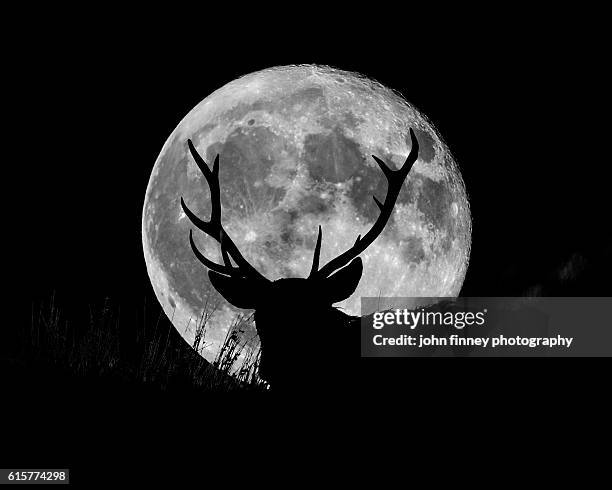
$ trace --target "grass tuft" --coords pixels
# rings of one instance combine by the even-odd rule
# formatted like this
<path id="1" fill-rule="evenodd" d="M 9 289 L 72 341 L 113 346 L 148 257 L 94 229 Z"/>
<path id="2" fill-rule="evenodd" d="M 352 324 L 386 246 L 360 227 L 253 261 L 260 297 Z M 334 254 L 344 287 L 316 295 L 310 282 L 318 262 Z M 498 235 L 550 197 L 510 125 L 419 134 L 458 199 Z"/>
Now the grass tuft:
<path id="1" fill-rule="evenodd" d="M 252 315 L 237 315 L 213 364 L 206 361 L 200 354 L 205 346 L 207 327 L 212 316 L 218 308 L 219 304 L 207 303 L 196 327 L 196 335 L 192 348 L 185 343 L 160 309 L 154 321 L 150 321 L 146 302 L 140 321 L 122 319 L 120 308 L 113 305 L 108 297 L 101 304 L 89 306 L 88 318 L 69 319 L 58 303 L 55 293 L 48 301 L 32 305 L 31 326 L 20 331 L 17 353 L 19 362 L 52 367 L 72 377 L 87 379 L 96 378 L 127 385 L 140 385 L 160 390 L 231 391 L 265 391 L 268 387 L 257 375 L 260 356 L 260 347 L 245 336 L 249 322 L 253 322 Z"/>

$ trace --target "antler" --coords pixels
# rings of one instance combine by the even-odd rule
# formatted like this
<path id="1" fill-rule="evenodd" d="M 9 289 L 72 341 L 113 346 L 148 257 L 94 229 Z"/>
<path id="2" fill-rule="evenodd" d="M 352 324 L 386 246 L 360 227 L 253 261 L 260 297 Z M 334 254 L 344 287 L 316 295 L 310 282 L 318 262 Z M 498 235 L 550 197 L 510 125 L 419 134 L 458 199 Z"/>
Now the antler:
<path id="1" fill-rule="evenodd" d="M 322 279 L 328 277 L 335 271 L 346 265 L 371 245 L 384 229 L 391 215 L 400 191 L 407 176 L 418 157 L 419 146 L 414 132 L 410 128 L 411 144 L 411 151 L 402 167 L 398 170 L 392 170 L 380 159 L 372 154 L 372 156 L 383 172 L 388 182 L 388 191 L 383 205 L 374 195 L 373 198 L 380 210 L 380 215 L 372 227 L 363 238 L 359 235 L 354 245 L 349 249 L 329 262 L 320 269 L 318 269 L 322 232 L 320 226 L 314 255 L 312 269 L 309 277 Z"/>
<path id="2" fill-rule="evenodd" d="M 198 260 L 211 270 L 227 275 L 237 277 L 247 277 L 267 280 L 244 258 L 231 238 L 224 229 L 221 223 L 221 208 L 219 174 L 219 154 L 215 158 L 212 171 L 194 147 L 192 141 L 188 138 L 188 147 L 194 159 L 207 181 L 210 191 L 212 207 L 210 221 L 204 221 L 197 217 L 186 205 L 181 196 L 181 205 L 183 210 L 192 223 L 198 228 L 209 236 L 215 239 L 220 245 L 224 266 L 212 261 L 203 255 L 197 247 L 193 239 L 193 230 L 190 230 L 189 238 L 191 247 Z M 230 255 L 236 264 L 237 268 L 233 266 L 230 260 Z"/>

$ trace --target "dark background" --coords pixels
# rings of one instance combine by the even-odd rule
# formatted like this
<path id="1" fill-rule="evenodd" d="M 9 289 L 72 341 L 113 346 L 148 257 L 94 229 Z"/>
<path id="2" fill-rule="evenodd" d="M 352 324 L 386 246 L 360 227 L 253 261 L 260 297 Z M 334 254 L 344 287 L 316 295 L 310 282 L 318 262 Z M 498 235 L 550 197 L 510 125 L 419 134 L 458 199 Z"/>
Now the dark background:
<path id="1" fill-rule="evenodd" d="M 141 213 L 146 186 L 153 165 L 168 135 L 190 109 L 215 89 L 241 75 L 276 65 L 316 63 L 359 72 L 399 91 L 431 120 L 445 139 L 460 166 L 470 199 L 473 223 L 472 250 L 462 296 L 511 296 L 536 293 L 553 296 L 610 296 L 609 185 L 603 176 L 610 160 L 597 128 L 602 100 L 597 96 L 600 35 L 578 16 L 553 12 L 500 12 L 467 12 L 470 22 L 451 16 L 444 25 L 430 15 L 420 18 L 401 10 L 388 11 L 384 18 L 331 19 L 328 13 L 298 24 L 267 15 L 259 22 L 243 11 L 239 18 L 211 15 L 191 28 L 167 28 L 172 21 L 154 22 L 142 13 L 105 15 L 100 12 L 67 12 L 26 23 L 19 36 L 26 42 L 13 52 L 17 90 L 10 95 L 21 101 L 21 134 L 7 190 L 12 204 L 7 210 L 10 239 L 18 250 L 7 261 L 18 270 L 12 286 L 18 296 L 11 325 L 24 329 L 30 322 L 31 305 L 55 295 L 67 306 L 65 315 L 76 318 L 108 297 L 119 307 L 125 322 L 143 322 L 143 310 L 160 313 L 146 273 L 141 244 Z M 394 359 L 371 375 L 380 377 L 380 393 L 407 395 L 411 403 L 442 399 L 444 406 L 461 404 L 485 392 L 498 395 L 492 405 L 518 404 L 515 394 L 579 397 L 598 386 L 589 368 L 590 389 L 575 381 L 575 367 L 524 360 L 520 365 L 491 359 L 485 368 L 476 362 L 427 364 Z M 90 392 L 44 403 L 67 437 L 68 463 L 86 443 L 75 435 L 85 425 L 100 436 L 112 426 L 114 448 L 134 423 L 141 428 L 143 413 L 162 414 L 162 407 L 188 406 L 202 417 L 230 418 L 237 413 L 252 424 L 262 413 L 260 398 L 238 409 L 234 399 L 171 400 L 161 394 L 121 402 L 126 393 L 109 388 L 99 400 Z M 34 394 L 15 403 L 15 412 L 30 420 L 49 421 L 40 411 L 41 403 Z M 39 389 L 29 372 L 21 384 L 19 370 L 10 372 L 14 386 L 26 384 L 24 391 Z M 167 434 L 170 425 L 157 419 L 154 425 Z M 327 406 L 329 401 L 308 399 L 308 405 Z M 192 14 L 185 11 L 177 16 L 184 25 Z M 367 394 L 361 394 L 358 403 L 373 402 Z M 276 406 L 271 413 L 289 415 Z M 53 451 L 41 445 L 43 457 Z M 54 391 L 48 379 L 45 394 Z"/>

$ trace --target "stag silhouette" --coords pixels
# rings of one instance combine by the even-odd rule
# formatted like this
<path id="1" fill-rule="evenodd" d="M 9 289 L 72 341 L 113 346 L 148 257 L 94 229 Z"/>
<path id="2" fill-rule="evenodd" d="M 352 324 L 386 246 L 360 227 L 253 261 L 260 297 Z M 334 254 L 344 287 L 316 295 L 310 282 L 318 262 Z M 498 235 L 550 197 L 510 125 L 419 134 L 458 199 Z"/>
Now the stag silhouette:
<path id="1" fill-rule="evenodd" d="M 363 237 L 359 234 L 353 246 L 320 268 L 319 264 L 322 236 L 322 230 L 320 225 L 310 273 L 307 278 L 284 278 L 271 282 L 254 268 L 243 256 L 222 225 L 219 174 L 219 154 L 215 158 L 212 170 L 198 153 L 191 140 L 187 140 L 189 150 L 208 183 L 211 199 L 211 215 L 209 221 L 203 221 L 192 212 L 181 197 L 181 205 L 186 215 L 195 226 L 220 244 L 223 264 L 216 263 L 203 255 L 194 242 L 192 229 L 189 234 L 190 245 L 197 259 L 209 269 L 208 273 L 211 284 L 230 304 L 241 309 L 254 309 L 255 326 L 261 342 L 261 355 L 259 373 L 274 389 L 323 383 L 337 373 L 347 370 L 347 361 L 359 357 L 359 319 L 337 309 L 333 305 L 350 297 L 358 286 L 363 270 L 362 260 L 359 256 L 381 234 L 391 215 L 402 186 L 418 156 L 418 143 L 414 133 L 410 128 L 411 151 L 401 169 L 393 170 L 377 157 L 372 155 L 387 179 L 388 190 L 383 204 L 374 196 L 372 197 L 381 212 L 375 223 Z"/>

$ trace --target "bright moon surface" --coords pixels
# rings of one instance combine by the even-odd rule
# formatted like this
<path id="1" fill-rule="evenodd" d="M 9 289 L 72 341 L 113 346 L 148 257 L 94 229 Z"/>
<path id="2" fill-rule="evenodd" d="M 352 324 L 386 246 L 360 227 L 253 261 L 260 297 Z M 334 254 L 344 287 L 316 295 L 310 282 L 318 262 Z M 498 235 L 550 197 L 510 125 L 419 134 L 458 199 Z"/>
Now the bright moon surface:
<path id="1" fill-rule="evenodd" d="M 336 305 L 349 314 L 359 315 L 361 296 L 420 297 L 458 296 L 464 279 L 470 254 L 471 220 L 465 187 L 458 168 L 447 146 L 429 121 L 397 93 L 361 75 L 321 66 L 302 65 L 277 67 L 245 75 L 221 87 L 198 104 L 181 121 L 165 143 L 152 170 L 145 197 L 142 224 L 143 247 L 148 273 L 158 300 L 180 334 L 193 347 L 198 327 L 205 319 L 205 336 L 196 350 L 208 360 L 213 360 L 239 310 L 223 300 L 209 282 L 206 269 L 194 256 L 188 242 L 189 229 L 194 229 L 195 242 L 207 257 L 222 263 L 219 245 L 194 227 L 180 207 L 180 196 L 201 219 L 209 220 L 211 208 L 208 187 L 187 148 L 188 137 L 210 166 L 219 153 L 223 225 L 249 262 L 270 279 L 308 276 L 319 224 L 323 230 L 321 266 L 354 244 L 356 237 L 367 232 L 380 213 L 371 196 L 384 201 L 388 183 L 370 155 L 375 154 L 393 168 L 401 166 L 410 151 L 409 127 L 414 130 L 420 145 L 419 156 L 401 191 L 392 216 L 381 236 L 361 255 L 365 269 L 359 287 L 349 299 Z M 245 338 L 257 341 L 252 323 L 245 333 Z M 307 306 L 307 299 L 296 298 L 296 311 Z"/>

